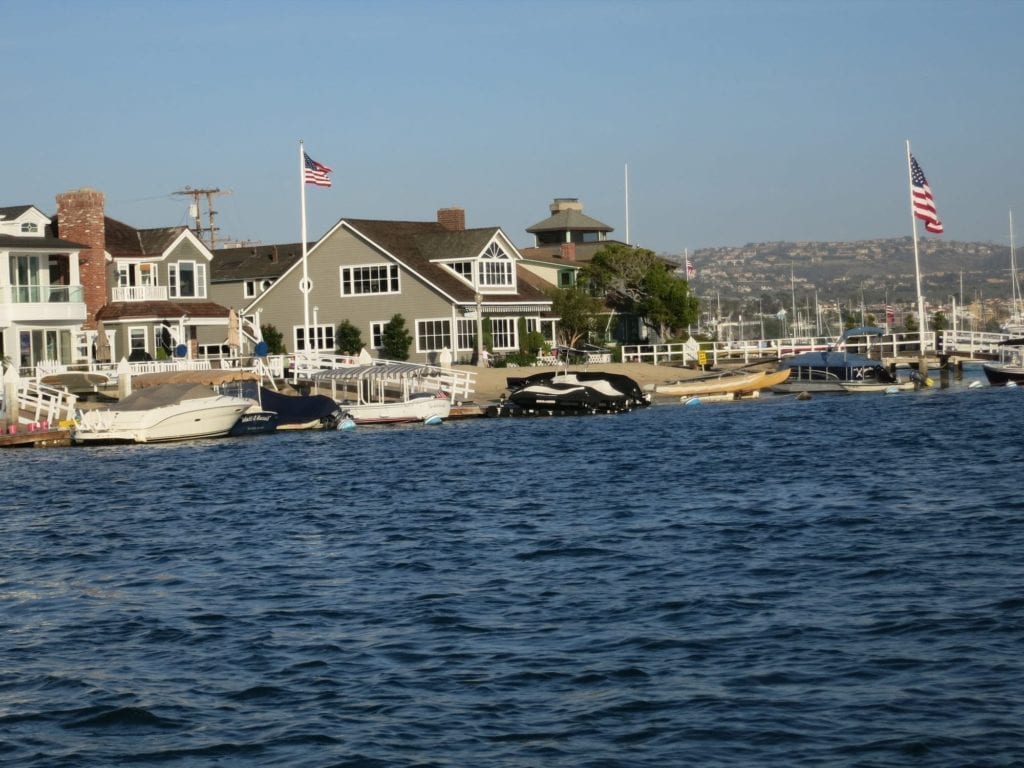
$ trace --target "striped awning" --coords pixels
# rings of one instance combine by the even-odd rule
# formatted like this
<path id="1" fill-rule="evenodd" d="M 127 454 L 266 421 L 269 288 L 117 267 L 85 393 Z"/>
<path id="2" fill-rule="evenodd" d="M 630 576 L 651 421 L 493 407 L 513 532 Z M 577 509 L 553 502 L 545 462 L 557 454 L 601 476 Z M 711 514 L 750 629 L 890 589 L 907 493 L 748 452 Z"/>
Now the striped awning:
<path id="1" fill-rule="evenodd" d="M 419 378 L 427 376 L 436 375 L 436 369 L 416 363 L 392 363 L 345 367 L 322 371 L 313 374 L 311 378 L 315 381 L 344 381 L 349 382 L 383 380 L 397 380 Z"/>

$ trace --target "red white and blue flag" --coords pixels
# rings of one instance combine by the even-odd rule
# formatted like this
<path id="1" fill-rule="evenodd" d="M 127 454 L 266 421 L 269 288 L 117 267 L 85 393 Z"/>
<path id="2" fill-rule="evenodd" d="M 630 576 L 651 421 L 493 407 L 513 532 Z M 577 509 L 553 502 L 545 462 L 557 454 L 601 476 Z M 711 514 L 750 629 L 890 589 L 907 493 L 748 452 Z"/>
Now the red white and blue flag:
<path id="1" fill-rule="evenodd" d="M 332 169 L 314 160 L 307 154 L 303 151 L 304 163 L 304 177 L 305 183 L 323 187 L 331 187 L 331 181 L 328 175 Z"/>
<path id="2" fill-rule="evenodd" d="M 912 203 L 913 215 L 924 222 L 925 228 L 928 232 L 939 234 L 945 232 L 942 223 L 937 216 L 937 212 L 931 190 L 923 172 L 915 159 L 911 154 Z"/>
<path id="3" fill-rule="evenodd" d="M 895 324 L 895 311 L 894 306 L 890 304 L 885 304 L 885 314 L 886 318 L 885 322 L 890 325 Z"/>
<path id="4" fill-rule="evenodd" d="M 695 277 L 696 273 L 695 267 L 690 259 L 686 257 L 685 267 L 687 280 L 688 279 Z"/>

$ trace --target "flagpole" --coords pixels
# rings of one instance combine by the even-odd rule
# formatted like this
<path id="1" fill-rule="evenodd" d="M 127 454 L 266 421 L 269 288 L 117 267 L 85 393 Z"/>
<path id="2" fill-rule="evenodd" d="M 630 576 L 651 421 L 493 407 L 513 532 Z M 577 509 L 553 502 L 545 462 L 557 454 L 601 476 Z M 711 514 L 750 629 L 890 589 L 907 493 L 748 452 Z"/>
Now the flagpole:
<path id="1" fill-rule="evenodd" d="M 921 288 L 921 276 L 919 264 L 919 256 L 918 233 L 914 211 L 913 184 L 913 175 L 911 163 L 911 148 L 910 141 L 906 139 L 906 147 L 908 174 L 908 189 L 910 197 L 910 211 L 913 236 L 914 256 L 919 322 L 919 345 L 922 364 L 925 358 L 925 339 L 926 321 L 924 303 L 924 299 Z"/>
<path id="2" fill-rule="evenodd" d="M 299 152 L 301 216 L 302 266 L 302 281 L 299 286 L 303 296 L 304 314 L 303 351 L 308 355 L 310 349 L 309 290 L 309 285 L 307 261 L 307 228 L 305 182 L 305 157 L 303 140 L 299 140 Z"/>
<path id="3" fill-rule="evenodd" d="M 629 192 L 628 169 L 628 162 L 624 166 L 624 194 L 625 216 L 625 242 L 628 246 L 630 244 L 629 221 Z"/>

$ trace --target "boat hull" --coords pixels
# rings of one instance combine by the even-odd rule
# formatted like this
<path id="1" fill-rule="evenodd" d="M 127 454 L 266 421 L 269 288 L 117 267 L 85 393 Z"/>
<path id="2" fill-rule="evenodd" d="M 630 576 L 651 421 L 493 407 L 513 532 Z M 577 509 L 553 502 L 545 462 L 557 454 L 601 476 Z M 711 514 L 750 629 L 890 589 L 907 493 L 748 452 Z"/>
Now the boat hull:
<path id="1" fill-rule="evenodd" d="M 982 366 L 987 379 L 992 386 L 1004 386 L 1008 383 L 1012 382 L 1020 384 L 1024 382 L 1024 367 L 1013 365 L 1009 365 L 990 363 Z"/>
<path id="2" fill-rule="evenodd" d="M 76 444 L 99 443 L 154 443 L 222 437 L 227 436 L 244 413 L 252 407 L 252 403 L 244 399 L 218 395 L 213 397 L 185 400 L 180 403 L 143 410 L 99 409 L 87 412 L 80 417 L 73 431 L 72 439 Z"/>
<path id="3" fill-rule="evenodd" d="M 347 415 L 358 425 L 415 423 L 430 420 L 434 421 L 438 418 L 445 420 L 450 416 L 451 400 L 447 397 L 429 396 L 425 397 L 414 397 L 407 400 L 380 403 L 344 404 L 340 406 L 343 413 Z"/>
<path id="4" fill-rule="evenodd" d="M 708 378 L 702 378 L 674 383 L 660 384 L 655 387 L 655 393 L 659 395 L 686 397 L 720 394 L 732 394 L 740 396 L 770 388 L 786 380 L 789 375 L 788 371 L 777 371 L 769 372 L 759 371 L 745 374 L 734 374 Z"/>

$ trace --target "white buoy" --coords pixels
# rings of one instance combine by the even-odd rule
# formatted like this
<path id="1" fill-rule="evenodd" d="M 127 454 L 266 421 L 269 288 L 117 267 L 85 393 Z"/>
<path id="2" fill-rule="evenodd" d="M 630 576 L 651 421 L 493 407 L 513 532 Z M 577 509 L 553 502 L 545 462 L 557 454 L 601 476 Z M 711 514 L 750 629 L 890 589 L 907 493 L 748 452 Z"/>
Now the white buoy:
<path id="1" fill-rule="evenodd" d="M 984 383 L 978 380 L 973 380 L 968 386 L 968 388 L 980 388 L 984 386 Z"/>
<path id="2" fill-rule="evenodd" d="M 688 406 L 699 405 L 701 401 L 699 397 L 693 396 L 683 399 L 683 404 Z"/>
<path id="3" fill-rule="evenodd" d="M 885 394 L 896 394 L 900 391 L 898 386 L 891 386 L 884 390 Z"/>
<path id="4" fill-rule="evenodd" d="M 1017 382 L 1012 380 L 1008 381 L 1005 386 L 1007 387 L 1014 388 L 1018 386 Z"/>
<path id="5" fill-rule="evenodd" d="M 350 417 L 346 416 L 339 421 L 337 428 L 340 431 L 345 431 L 355 429 L 356 425 L 355 421 Z"/>
<path id="6" fill-rule="evenodd" d="M 443 420 L 440 415 L 435 414 L 428 417 L 424 420 L 424 424 L 432 426 L 441 424 Z"/>

